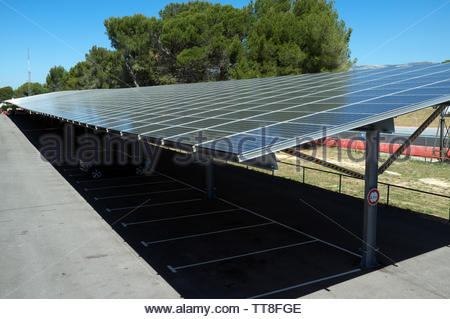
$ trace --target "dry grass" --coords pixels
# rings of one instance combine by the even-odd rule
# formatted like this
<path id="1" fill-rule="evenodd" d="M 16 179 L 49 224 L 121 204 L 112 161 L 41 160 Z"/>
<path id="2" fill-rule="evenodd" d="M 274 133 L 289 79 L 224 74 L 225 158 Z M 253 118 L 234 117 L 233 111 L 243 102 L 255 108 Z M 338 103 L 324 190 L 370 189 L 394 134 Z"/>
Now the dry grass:
<path id="1" fill-rule="evenodd" d="M 379 177 L 380 182 L 407 187 L 429 192 L 450 196 L 450 164 L 431 163 L 420 160 L 407 159 L 403 157 L 392 165 L 384 174 Z M 450 199 L 405 190 L 390 186 L 389 205 L 446 218 L 449 218 Z M 320 158 L 326 158 L 326 160 L 359 172 L 364 173 L 364 152 L 327 147 L 319 147 L 315 150 L 304 150 L 304 152 Z M 339 176 L 307 169 L 305 169 L 305 183 L 333 191 L 339 192 Z M 364 197 L 364 181 L 343 176 L 341 192 L 345 194 L 360 198 Z M 302 182 L 303 176 L 303 170 L 287 164 L 279 163 L 279 169 L 274 175 Z M 299 160 L 280 152 L 277 156 L 281 161 L 332 172 L 336 171 L 308 162 Z M 379 188 L 381 196 L 380 203 L 387 203 L 387 186 L 379 184 Z M 387 155 L 380 155 L 380 164 L 387 159 Z"/>
<path id="2" fill-rule="evenodd" d="M 431 114 L 434 110 L 431 106 L 430 108 L 428 108 L 417 111 L 401 116 L 398 117 L 394 119 L 395 126 L 417 127 L 421 125 Z M 437 128 L 439 124 L 439 117 L 433 121 L 429 127 L 432 127 Z"/>

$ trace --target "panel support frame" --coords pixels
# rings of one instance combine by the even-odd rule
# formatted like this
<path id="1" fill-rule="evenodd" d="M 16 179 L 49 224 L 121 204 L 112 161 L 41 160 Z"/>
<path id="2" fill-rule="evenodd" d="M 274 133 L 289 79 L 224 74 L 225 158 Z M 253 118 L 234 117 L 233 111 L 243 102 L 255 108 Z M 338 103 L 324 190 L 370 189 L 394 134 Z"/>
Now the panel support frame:
<path id="1" fill-rule="evenodd" d="M 412 143 L 439 115 L 448 107 L 448 104 L 439 104 L 436 109 L 416 130 L 389 158 L 388 160 L 379 167 L 378 172 L 379 175 L 383 174 L 393 163 Z"/>
<path id="2" fill-rule="evenodd" d="M 209 159 L 205 167 L 205 196 L 206 200 L 211 200 L 215 198 L 216 196 L 215 180 L 214 171 L 214 163 L 213 159 Z"/>
<path id="3" fill-rule="evenodd" d="M 293 156 L 295 156 L 304 160 L 326 167 L 348 175 L 359 179 L 364 179 L 364 175 L 360 173 L 346 168 L 315 157 L 309 155 L 293 149 L 287 149 L 283 151 L 283 152 Z"/>
<path id="4" fill-rule="evenodd" d="M 439 142 L 439 148 L 440 154 L 439 152 L 440 161 L 443 162 L 444 162 L 446 157 L 445 142 L 445 116 L 444 111 L 445 113 L 444 109 L 441 113 L 439 123 L 439 129 L 440 133 Z"/>
<path id="5" fill-rule="evenodd" d="M 379 266 L 376 256 L 378 249 L 376 246 L 377 221 L 378 209 L 378 204 L 370 204 L 368 198 L 370 190 L 378 189 L 378 166 L 379 154 L 380 130 L 370 130 L 366 132 L 366 151 L 365 155 L 366 159 L 365 168 L 365 187 L 363 227 L 363 241 L 361 267 L 364 268 L 373 268 Z"/>

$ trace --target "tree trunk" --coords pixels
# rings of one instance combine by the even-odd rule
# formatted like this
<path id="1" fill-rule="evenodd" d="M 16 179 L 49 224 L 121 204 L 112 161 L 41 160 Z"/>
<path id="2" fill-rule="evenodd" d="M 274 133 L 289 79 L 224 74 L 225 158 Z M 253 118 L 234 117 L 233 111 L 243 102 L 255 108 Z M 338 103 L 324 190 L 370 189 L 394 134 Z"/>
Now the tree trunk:
<path id="1" fill-rule="evenodd" d="M 125 60 L 125 64 L 130 75 L 133 81 L 135 86 L 138 87 L 139 87 L 139 85 L 137 81 L 137 78 L 135 72 L 133 72 L 133 71 L 126 58 Z"/>

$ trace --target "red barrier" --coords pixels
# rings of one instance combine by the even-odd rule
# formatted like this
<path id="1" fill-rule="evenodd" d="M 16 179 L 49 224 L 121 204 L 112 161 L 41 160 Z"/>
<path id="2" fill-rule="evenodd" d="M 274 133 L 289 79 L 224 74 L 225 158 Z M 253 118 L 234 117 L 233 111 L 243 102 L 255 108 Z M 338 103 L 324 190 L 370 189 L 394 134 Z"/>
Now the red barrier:
<path id="1" fill-rule="evenodd" d="M 365 142 L 360 140 L 341 139 L 331 138 L 326 138 L 320 143 L 328 146 L 359 150 L 365 150 Z M 431 158 L 439 158 L 440 151 L 439 147 L 430 147 L 414 145 L 410 145 L 402 154 L 405 155 L 422 157 Z M 380 152 L 392 154 L 401 146 L 400 144 L 380 143 Z M 450 158 L 450 149 L 446 155 L 447 160 Z"/>

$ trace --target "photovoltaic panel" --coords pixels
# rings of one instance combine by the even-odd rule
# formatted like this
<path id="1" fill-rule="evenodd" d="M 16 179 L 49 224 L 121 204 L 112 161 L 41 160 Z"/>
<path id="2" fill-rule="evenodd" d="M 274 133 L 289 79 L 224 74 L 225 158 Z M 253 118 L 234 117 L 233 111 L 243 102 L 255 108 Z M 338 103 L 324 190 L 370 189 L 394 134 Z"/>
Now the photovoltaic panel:
<path id="1" fill-rule="evenodd" d="M 353 129 L 427 107 L 450 101 L 450 64 L 423 64 L 377 67 L 362 67 L 343 72 L 309 74 L 267 78 L 119 89 L 71 91 L 58 92 L 11 100 L 9 102 L 35 112 L 81 123 L 88 126 L 158 139 L 163 143 L 188 145 L 196 150 L 215 150 L 234 154 L 244 161 L 330 135 Z"/>

